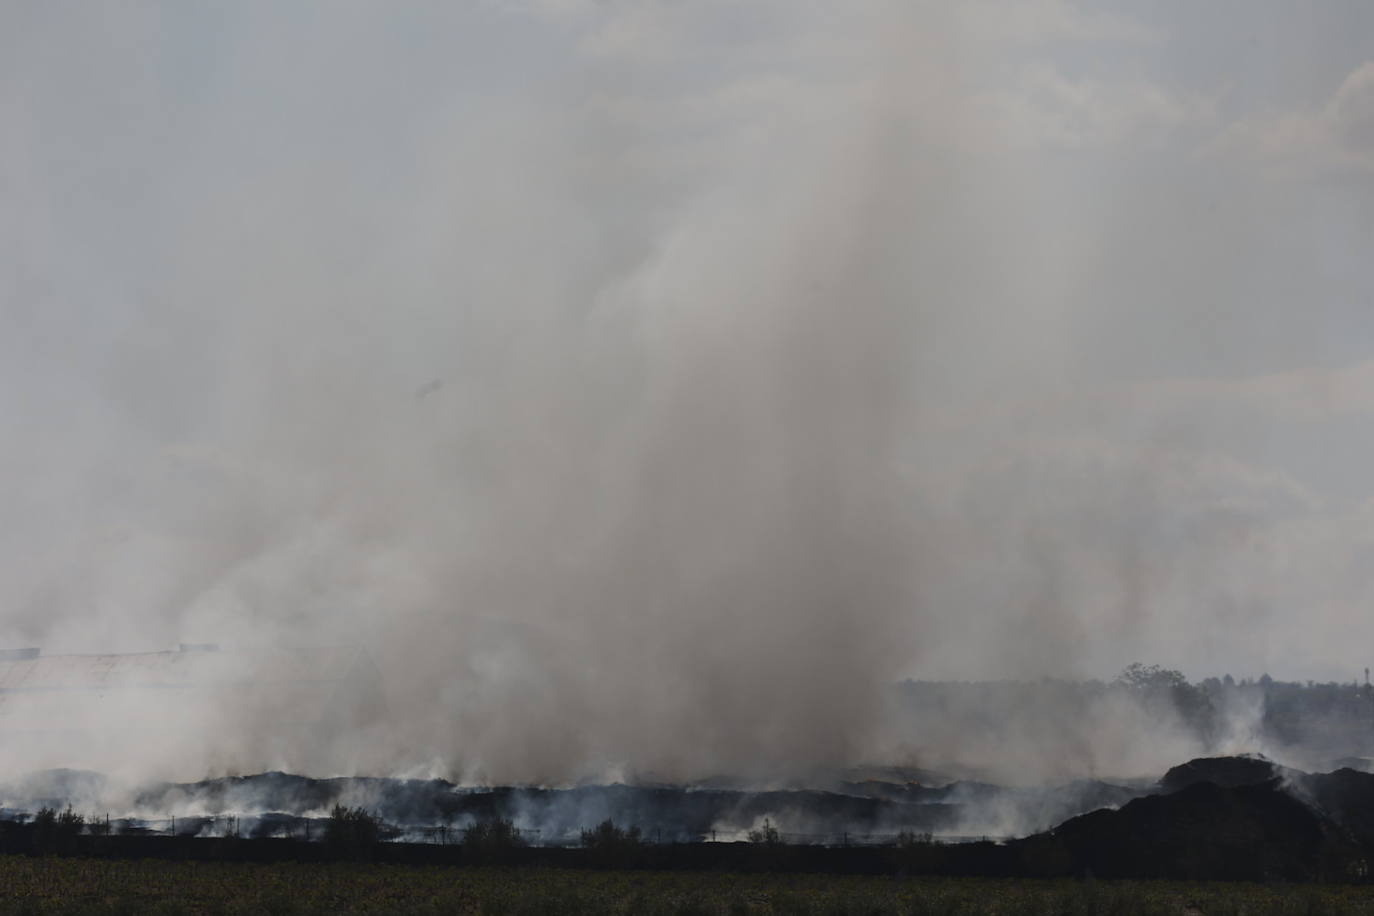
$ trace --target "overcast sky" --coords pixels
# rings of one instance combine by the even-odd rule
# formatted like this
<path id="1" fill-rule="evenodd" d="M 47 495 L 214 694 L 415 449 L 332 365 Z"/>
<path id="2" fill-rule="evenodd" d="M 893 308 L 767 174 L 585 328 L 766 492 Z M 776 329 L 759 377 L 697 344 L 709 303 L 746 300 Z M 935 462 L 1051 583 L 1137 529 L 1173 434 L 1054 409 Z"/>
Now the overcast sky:
<path id="1" fill-rule="evenodd" d="M 93 3 L 47 0 L 0 5 L 0 642 L 90 651 L 163 647 L 179 640 L 373 644 L 399 690 L 460 706 L 471 729 L 529 680 L 590 707 L 655 676 L 683 703 L 721 699 L 695 680 L 836 664 L 828 689 L 856 678 L 1111 675 L 1135 659 L 1207 675 L 1354 679 L 1374 657 L 1374 7 L 1366 2 L 851 2 Z"/>

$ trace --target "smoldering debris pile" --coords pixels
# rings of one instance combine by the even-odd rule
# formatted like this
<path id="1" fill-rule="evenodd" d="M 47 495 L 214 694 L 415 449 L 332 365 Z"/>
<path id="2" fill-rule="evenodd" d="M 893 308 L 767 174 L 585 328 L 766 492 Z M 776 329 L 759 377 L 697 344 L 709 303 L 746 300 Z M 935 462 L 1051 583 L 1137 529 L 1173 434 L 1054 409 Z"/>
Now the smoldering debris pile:
<path id="1" fill-rule="evenodd" d="M 533 844 L 557 845 L 577 842 L 582 830 L 606 820 L 639 828 L 645 836 L 663 842 L 740 841 L 765 822 L 775 826 L 787 842 L 812 845 L 891 843 L 901 834 L 928 834 L 947 841 L 988 836 L 1006 838 L 1048 828 L 1068 817 L 1135 797 L 1141 790 L 1098 782 L 1078 782 L 1042 790 L 958 781 L 939 786 L 871 780 L 838 782 L 832 790 L 808 789 L 771 790 L 623 784 L 568 787 L 461 787 L 447 781 L 357 777 L 319 779 L 278 772 L 183 783 L 164 783 L 129 791 L 117 790 L 98 774 L 75 771 L 47 771 L 0 789 L 0 804 L 13 813 L 70 805 L 95 817 L 111 815 L 123 829 L 173 831 L 193 835 L 219 835 L 228 830 L 256 836 L 309 836 L 337 805 L 367 809 L 392 828 L 397 837 L 420 839 L 480 821 L 511 820 Z"/>
<path id="2" fill-rule="evenodd" d="M 1244 754 L 1215 757 L 1198 758 L 1172 768 L 1159 780 L 1159 787 L 1166 793 L 1177 792 L 1199 783 L 1211 783 L 1224 788 L 1261 785 L 1277 780 L 1293 780 L 1304 775 L 1300 771 L 1280 765 L 1260 754 Z"/>
<path id="3" fill-rule="evenodd" d="M 1369 856 L 1374 853 L 1374 775 L 1343 769 L 1324 774 L 1307 774 L 1256 756 L 1201 758 L 1171 769 L 1159 783 L 1160 793 L 1133 800 L 1117 810 L 1101 810 L 1073 818 L 1051 831 L 1018 842 L 1030 871 L 1048 874 L 1089 873 L 1105 877 L 1163 877 L 1197 879 L 1274 880 L 1353 880 L 1367 877 Z"/>
<path id="4" fill-rule="evenodd" d="M 1092 780 L 1078 780 L 1048 788 L 1002 786 L 986 782 L 959 780 L 935 787 L 914 783 L 897 784 L 872 780 L 859 783 L 843 782 L 843 790 L 853 794 L 880 798 L 908 805 L 942 805 L 959 812 L 959 823 L 967 836 L 1010 837 L 1047 829 L 1075 815 L 1105 807 L 1117 807 L 1142 794 L 1147 787 Z"/>
<path id="5" fill-rule="evenodd" d="M 1160 782 L 1165 791 L 1183 790 L 1200 783 L 1208 783 L 1228 789 L 1258 788 L 1289 795 L 1303 803 L 1318 815 L 1332 822 L 1351 840 L 1368 850 L 1374 850 L 1374 775 L 1366 770 L 1343 766 L 1327 773 L 1311 774 L 1285 767 L 1258 755 L 1241 757 L 1227 757 L 1196 760 L 1170 770 Z"/>
<path id="6" fill-rule="evenodd" d="M 776 791 L 656 785 L 470 788 L 444 781 L 354 777 L 317 779 L 277 772 L 152 786 L 121 795 L 100 775 L 69 770 L 37 774 L 0 789 L 0 820 L 22 821 L 37 808 L 73 805 L 99 824 L 99 805 L 123 802 L 125 808 L 110 808 L 105 832 L 168 836 L 321 839 L 334 806 L 365 809 L 383 823 L 381 838 L 402 841 L 392 852 L 422 854 L 416 843 L 458 843 L 464 826 L 508 820 L 522 833 L 529 854 L 577 844 L 583 831 L 606 820 L 638 831 L 654 867 L 728 867 L 733 860 L 723 850 L 757 847 L 761 824 L 773 829 L 764 844 L 777 847 L 768 861 L 744 854 L 737 867 L 886 870 L 922 873 L 1262 880 L 1362 880 L 1374 855 L 1374 774 L 1344 767 L 1327 773 L 1307 773 L 1256 755 L 1196 758 L 1168 770 L 1156 783 L 1137 787 L 1085 781 L 1047 789 L 1009 788 L 986 783 L 954 782 L 939 786 L 865 779 L 840 783 L 837 791 L 806 789 Z M 1001 825 L 1005 834 L 979 835 L 979 825 Z M 870 847 L 873 856 L 854 858 L 855 847 Z M 826 846 L 850 850 L 827 859 Z"/>
<path id="7" fill-rule="evenodd" d="M 1270 784 L 1226 787 L 1202 781 L 1172 794 L 1139 798 L 1116 811 L 1104 810 L 1073 818 L 1051 833 L 1023 841 L 1028 860 L 1042 864 L 1046 873 L 1087 872 L 1105 877 L 1172 878 L 1240 880 L 1314 880 L 1356 875 L 1355 864 L 1363 859 L 1360 848 L 1330 818 Z"/>

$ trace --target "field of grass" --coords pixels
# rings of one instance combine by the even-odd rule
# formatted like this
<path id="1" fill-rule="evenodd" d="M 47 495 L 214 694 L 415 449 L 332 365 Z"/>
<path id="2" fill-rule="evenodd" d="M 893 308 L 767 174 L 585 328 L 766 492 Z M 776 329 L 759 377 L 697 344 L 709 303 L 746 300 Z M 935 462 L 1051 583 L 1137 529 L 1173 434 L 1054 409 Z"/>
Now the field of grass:
<path id="1" fill-rule="evenodd" d="M 0 857 L 0 913 L 239 914 L 373 913 L 550 914 L 954 914 L 1283 914 L 1374 913 L 1374 887 L 1330 887 L 1162 882 L 1099 882 L 822 876 L 523 869 L 468 869 L 373 865 L 255 864 L 46 858 Z"/>

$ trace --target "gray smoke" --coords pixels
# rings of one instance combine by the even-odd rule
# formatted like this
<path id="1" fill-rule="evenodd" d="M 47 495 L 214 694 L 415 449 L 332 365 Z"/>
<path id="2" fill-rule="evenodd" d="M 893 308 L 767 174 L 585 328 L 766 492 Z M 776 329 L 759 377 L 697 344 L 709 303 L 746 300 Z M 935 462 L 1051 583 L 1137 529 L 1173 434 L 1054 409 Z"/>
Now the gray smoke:
<path id="1" fill-rule="evenodd" d="M 1374 286 L 1369 268 L 1371 49 L 1351 45 L 1369 11 L 1333 7 L 1312 19 L 1307 44 L 1274 31 L 1260 56 L 1219 13 L 1157 7 L 1092 12 L 1069 3 L 601 4 L 570 1 L 495 6 L 237 5 L 213 15 L 177 4 L 17 6 L 0 15 L 0 309 L 2 645 L 43 645 L 47 651 L 129 651 L 203 640 L 239 646 L 361 644 L 379 667 L 388 710 L 318 743 L 279 741 L 261 704 L 229 710 L 202 733 L 127 765 L 160 777 L 279 767 L 317 773 L 414 772 L 490 782 L 736 775 L 778 780 L 909 751 L 924 742 L 893 731 L 883 699 L 899 677 L 1107 676 L 1139 658 L 1202 674 L 1284 667 L 1289 676 L 1353 676 L 1368 638 L 1368 456 L 1372 341 L 1360 309 Z M 79 736 L 37 764 L 105 768 Z"/>

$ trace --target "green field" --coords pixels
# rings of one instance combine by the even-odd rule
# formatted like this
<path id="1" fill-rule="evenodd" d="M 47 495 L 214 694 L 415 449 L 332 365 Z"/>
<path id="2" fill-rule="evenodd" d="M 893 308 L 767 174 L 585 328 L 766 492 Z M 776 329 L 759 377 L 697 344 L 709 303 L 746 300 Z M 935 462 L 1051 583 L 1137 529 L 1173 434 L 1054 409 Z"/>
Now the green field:
<path id="1" fill-rule="evenodd" d="M 1099 882 L 857 877 L 518 869 L 469 869 L 371 865 L 250 864 L 9 857 L 0 857 L 0 913 L 253 913 L 692 914 L 1092 914 L 1291 914 L 1374 913 L 1374 887 L 1325 887 L 1165 882 Z"/>

